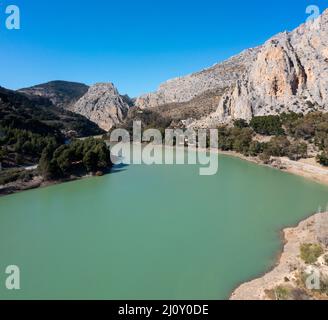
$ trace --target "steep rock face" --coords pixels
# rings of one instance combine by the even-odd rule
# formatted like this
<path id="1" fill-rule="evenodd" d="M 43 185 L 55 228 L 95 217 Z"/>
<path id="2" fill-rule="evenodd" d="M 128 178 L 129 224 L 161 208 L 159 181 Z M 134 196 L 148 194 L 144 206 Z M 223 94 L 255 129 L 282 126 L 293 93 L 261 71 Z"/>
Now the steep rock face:
<path id="1" fill-rule="evenodd" d="M 157 92 L 151 93 L 137 98 L 135 105 L 140 108 L 152 108 L 168 104 L 177 103 L 185 103 L 206 92 L 209 91 L 221 89 L 225 89 L 237 80 L 253 60 L 257 53 L 259 48 L 246 50 L 240 54 L 231 58 L 223 63 L 217 64 L 212 67 L 190 75 L 170 80 L 160 86 Z"/>
<path id="2" fill-rule="evenodd" d="M 298 112 L 307 113 L 315 110 L 328 111 L 328 11 L 326 11 L 317 21 L 304 24 L 290 33 L 286 32 L 279 34 L 268 41 L 261 48 L 255 60 L 247 69 L 243 75 L 228 91 L 221 99 L 217 112 L 207 119 L 202 120 L 202 126 L 211 125 L 216 122 L 226 122 L 240 118 L 248 120 L 255 116 L 278 114 L 285 112 Z"/>
<path id="3" fill-rule="evenodd" d="M 113 126 L 122 122 L 127 113 L 129 106 L 125 98 L 120 95 L 117 90 L 112 83 L 100 83 L 91 86 L 86 94 L 76 102 L 72 109 L 72 111 L 83 115 L 90 120 L 96 123 L 101 128 L 107 131 L 109 131 Z"/>
<path id="4" fill-rule="evenodd" d="M 55 106 L 66 109 L 70 109 L 76 101 L 82 97 L 88 90 L 89 87 L 85 84 L 72 82 L 62 81 L 52 81 L 47 83 L 42 84 L 31 87 L 18 90 L 18 92 L 25 94 L 29 96 L 37 96 L 49 99 Z"/>

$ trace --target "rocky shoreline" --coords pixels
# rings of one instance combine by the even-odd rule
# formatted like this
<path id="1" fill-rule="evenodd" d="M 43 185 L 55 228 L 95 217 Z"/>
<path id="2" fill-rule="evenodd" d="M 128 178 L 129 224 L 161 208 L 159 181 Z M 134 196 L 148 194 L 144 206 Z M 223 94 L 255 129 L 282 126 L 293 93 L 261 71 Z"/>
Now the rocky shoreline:
<path id="1" fill-rule="evenodd" d="M 17 181 L 0 186 L 0 197 L 9 195 L 24 191 L 32 190 L 33 189 L 42 188 L 46 187 L 63 183 L 70 182 L 82 179 L 89 177 L 91 177 L 91 175 L 87 174 L 89 175 L 79 176 L 72 176 L 69 178 L 58 180 L 46 181 L 40 176 L 36 176 L 31 180 L 27 182 L 19 181 Z"/>
<path id="2" fill-rule="evenodd" d="M 328 300 L 328 293 L 325 286 L 315 290 L 307 288 L 305 283 L 304 276 L 309 268 L 313 270 L 316 268 L 320 274 L 321 279 L 327 280 L 328 275 L 328 266 L 327 262 L 328 252 L 328 248 L 320 243 L 321 238 L 318 232 L 318 224 L 324 221 L 328 222 L 328 213 L 318 213 L 299 223 L 297 227 L 293 228 L 287 228 L 283 230 L 285 244 L 276 267 L 262 277 L 243 284 L 236 289 L 231 295 L 230 300 Z M 306 244 L 317 245 L 321 247 L 322 251 L 314 263 L 308 263 L 303 260 L 301 253 L 301 247 Z M 328 236 L 328 230 L 325 228 L 324 232 L 327 240 Z M 320 226 L 325 227 L 325 225 Z"/>
<path id="3" fill-rule="evenodd" d="M 34 189 L 41 187 L 43 181 L 42 177 L 36 176 L 38 177 L 35 177 L 31 180 L 26 182 L 22 181 L 16 181 L 3 185 L 0 186 L 0 197 L 23 191 Z"/>

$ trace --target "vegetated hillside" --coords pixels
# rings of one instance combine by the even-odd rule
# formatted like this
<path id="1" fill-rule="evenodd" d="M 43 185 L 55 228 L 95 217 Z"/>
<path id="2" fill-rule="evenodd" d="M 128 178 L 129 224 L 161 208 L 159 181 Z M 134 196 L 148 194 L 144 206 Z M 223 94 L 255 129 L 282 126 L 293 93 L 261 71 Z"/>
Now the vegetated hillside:
<path id="1" fill-rule="evenodd" d="M 259 162 L 272 165 L 276 167 L 280 168 L 279 162 L 283 157 L 287 157 L 291 160 L 296 161 L 309 158 L 316 159 L 317 162 L 324 166 L 328 166 L 328 114 L 320 112 L 312 112 L 305 115 L 291 112 L 278 115 L 261 116 L 255 117 L 249 123 L 243 119 L 236 119 L 233 124 L 217 125 L 218 133 L 218 148 L 223 151 L 234 151 L 248 157 L 257 158 Z M 131 108 L 125 122 L 120 128 L 127 129 L 132 137 L 133 122 L 137 120 L 142 122 L 142 131 L 151 128 L 158 128 L 163 134 L 166 128 L 172 128 L 183 127 L 183 123 L 181 124 L 168 115 L 164 117 L 156 108 L 141 109 L 137 108 Z"/>
<path id="2" fill-rule="evenodd" d="M 46 98 L 50 100 L 55 106 L 66 109 L 71 109 L 72 105 L 78 100 L 87 92 L 89 88 L 87 85 L 80 83 L 64 81 L 52 81 L 47 83 L 41 84 L 31 87 L 18 90 L 20 92 L 26 94 L 30 96 L 38 96 Z"/>
<path id="3" fill-rule="evenodd" d="M 2 167 L 13 167 L 25 164 L 33 164 L 37 163 L 44 148 L 49 145 L 55 145 L 62 144 L 68 136 L 87 136 L 98 135 L 104 133 L 98 126 L 84 117 L 54 106 L 48 99 L 40 97 L 29 96 L 9 90 L 0 87 L 0 162 L 2 162 Z"/>
<path id="4" fill-rule="evenodd" d="M 239 119 L 234 122 L 234 126 L 219 126 L 219 149 L 226 151 L 235 151 L 246 156 L 258 157 L 263 163 L 271 164 L 275 157 L 287 157 L 295 161 L 309 157 L 312 158 L 316 157 L 317 162 L 328 167 L 328 114 L 319 112 L 313 112 L 305 115 L 294 113 L 275 115 L 254 117 L 249 124 L 243 119 Z"/>
<path id="5" fill-rule="evenodd" d="M 129 109 L 128 114 L 124 122 L 113 127 L 112 130 L 119 128 L 127 130 L 130 134 L 131 138 L 133 133 L 133 126 L 134 122 L 139 121 L 142 123 L 142 130 L 153 129 L 157 129 L 163 131 L 171 125 L 172 121 L 172 117 L 165 117 L 157 111 L 153 109 L 147 109 L 143 110 L 139 108 L 134 107 Z"/>
<path id="6" fill-rule="evenodd" d="M 152 108 L 154 110 L 159 113 L 164 117 L 169 117 L 177 121 L 183 120 L 191 118 L 195 119 L 199 119 L 210 114 L 215 111 L 220 100 L 226 88 L 218 88 L 220 89 L 210 90 L 205 92 L 187 102 L 177 103 L 172 103 Z"/>
<path id="7" fill-rule="evenodd" d="M 69 111 L 63 110 L 55 106 L 46 98 L 31 96 L 28 97 L 22 94 L 9 90 L 0 87 L 0 125 L 20 129 L 25 129 L 35 133 L 52 134 L 56 132 L 60 132 L 65 135 L 70 131 L 76 131 L 77 136 L 85 136 L 98 135 L 104 132 L 94 123 L 82 116 Z"/>
<path id="8" fill-rule="evenodd" d="M 141 121 L 144 128 L 155 128 L 163 130 L 170 127 L 174 128 L 178 126 L 183 127 L 181 120 L 188 119 L 197 119 L 210 114 L 215 111 L 218 103 L 224 91 L 224 88 L 220 89 L 208 91 L 187 102 L 177 103 L 172 103 L 165 105 L 144 109 L 137 107 L 131 107 L 128 112 L 127 115 L 122 124 L 119 124 L 115 127 L 125 128 L 132 133 L 133 121 Z"/>

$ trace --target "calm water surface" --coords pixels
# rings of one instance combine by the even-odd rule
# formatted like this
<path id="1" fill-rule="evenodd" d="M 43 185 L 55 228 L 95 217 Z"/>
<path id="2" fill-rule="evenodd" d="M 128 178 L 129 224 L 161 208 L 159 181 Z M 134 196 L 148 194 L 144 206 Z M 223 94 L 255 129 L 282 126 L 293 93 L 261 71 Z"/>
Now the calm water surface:
<path id="1" fill-rule="evenodd" d="M 261 274 L 273 266 L 281 245 L 279 230 L 287 226 L 292 226 L 328 202 L 328 188 L 301 178 L 225 156 L 220 156 L 220 168 L 217 175 L 204 177 L 198 174 L 199 166 L 146 166 L 132 165 L 107 176 L 68 183 L 0 198 L 0 298 L 11 299 L 29 298 L 59 299 L 226 299 L 234 288 L 241 283 Z M 12 292 L 5 290 L 5 267 L 13 264 L 19 266 L 21 271 L 21 291 Z"/>

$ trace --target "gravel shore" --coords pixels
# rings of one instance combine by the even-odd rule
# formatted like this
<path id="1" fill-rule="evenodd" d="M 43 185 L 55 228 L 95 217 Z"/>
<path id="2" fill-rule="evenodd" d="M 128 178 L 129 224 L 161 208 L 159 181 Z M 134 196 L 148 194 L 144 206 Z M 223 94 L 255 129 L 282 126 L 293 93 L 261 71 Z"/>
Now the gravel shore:
<path id="1" fill-rule="evenodd" d="M 318 213 L 303 221 L 295 228 L 288 228 L 283 230 L 285 242 L 284 248 L 277 265 L 273 270 L 262 277 L 243 284 L 232 293 L 230 300 L 271 300 L 267 293 L 267 292 L 287 283 L 291 286 L 296 283 L 299 271 L 308 267 L 300 257 L 300 248 L 303 243 L 318 243 L 317 232 L 317 223 L 320 219 L 327 218 L 328 213 Z M 324 263 L 316 263 L 317 267 L 321 269 L 320 271 L 326 273 L 328 268 Z"/>

